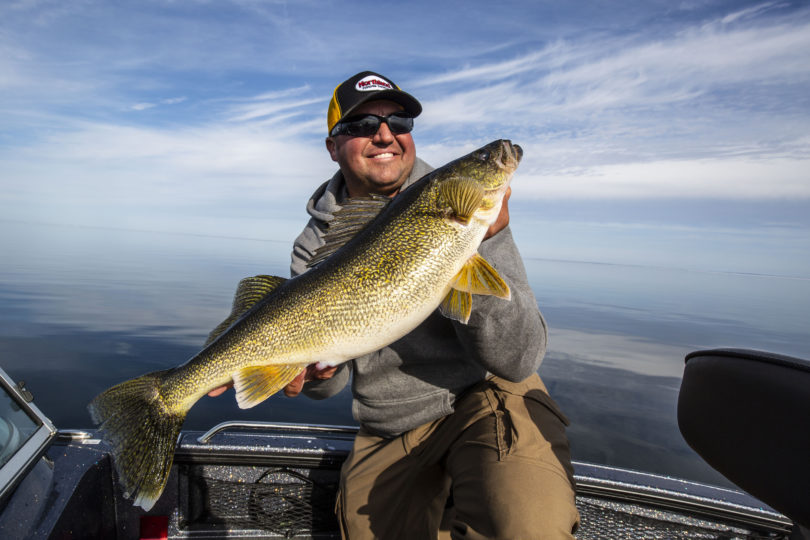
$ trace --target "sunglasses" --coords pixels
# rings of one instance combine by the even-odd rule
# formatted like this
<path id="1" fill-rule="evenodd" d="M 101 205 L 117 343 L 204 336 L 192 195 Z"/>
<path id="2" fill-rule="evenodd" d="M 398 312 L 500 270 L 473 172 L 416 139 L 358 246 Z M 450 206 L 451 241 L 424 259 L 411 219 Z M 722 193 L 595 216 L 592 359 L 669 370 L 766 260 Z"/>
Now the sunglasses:
<path id="1" fill-rule="evenodd" d="M 342 120 L 333 127 L 330 136 L 345 135 L 356 137 L 370 137 L 376 134 L 381 124 L 386 123 L 393 134 L 397 135 L 411 132 L 413 128 L 413 116 L 405 112 L 395 112 L 387 116 L 381 116 L 370 114 L 356 115 Z"/>

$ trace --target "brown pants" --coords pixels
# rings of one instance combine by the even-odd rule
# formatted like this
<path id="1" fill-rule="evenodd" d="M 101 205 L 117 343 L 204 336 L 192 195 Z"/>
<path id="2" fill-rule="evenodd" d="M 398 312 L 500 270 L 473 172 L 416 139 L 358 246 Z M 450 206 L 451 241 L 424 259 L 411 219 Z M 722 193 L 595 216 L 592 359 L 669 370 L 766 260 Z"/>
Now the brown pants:
<path id="1" fill-rule="evenodd" d="M 336 508 L 343 538 L 357 539 L 435 539 L 448 536 L 440 527 L 448 498 L 452 494 L 453 506 L 444 522 L 452 539 L 510 539 L 571 538 L 579 520 L 574 498 L 573 472 L 565 429 L 568 422 L 548 394 L 537 374 L 520 383 L 512 383 L 494 376 L 471 389 L 457 402 L 453 414 L 419 427 L 393 439 L 383 439 L 361 430 L 341 473 L 341 485 Z"/>

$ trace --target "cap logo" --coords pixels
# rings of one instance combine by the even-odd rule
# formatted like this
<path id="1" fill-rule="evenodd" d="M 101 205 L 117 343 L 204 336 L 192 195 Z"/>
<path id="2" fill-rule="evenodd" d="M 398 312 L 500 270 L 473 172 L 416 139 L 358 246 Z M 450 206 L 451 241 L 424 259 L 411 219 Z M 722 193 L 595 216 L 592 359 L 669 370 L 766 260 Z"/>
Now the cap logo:
<path id="1" fill-rule="evenodd" d="M 370 75 L 365 77 L 356 83 L 355 88 L 358 91 L 365 92 L 370 91 L 387 90 L 394 89 L 392 84 L 374 75 Z"/>

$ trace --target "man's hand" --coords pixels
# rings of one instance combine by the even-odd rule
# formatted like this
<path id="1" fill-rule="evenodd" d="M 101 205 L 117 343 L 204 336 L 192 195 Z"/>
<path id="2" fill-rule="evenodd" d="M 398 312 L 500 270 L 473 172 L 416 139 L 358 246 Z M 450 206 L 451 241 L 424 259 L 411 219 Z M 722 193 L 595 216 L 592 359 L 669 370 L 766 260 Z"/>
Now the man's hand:
<path id="1" fill-rule="evenodd" d="M 334 376 L 338 366 L 326 366 L 319 363 L 309 365 L 309 366 L 284 388 L 284 394 L 288 397 L 296 397 L 302 390 L 304 383 L 313 380 L 325 380 Z"/>
<path id="2" fill-rule="evenodd" d="M 289 397 L 295 397 L 301 392 L 305 382 L 313 380 L 323 380 L 331 378 L 335 373 L 338 366 L 323 366 L 319 363 L 311 364 L 294 379 L 284 389 L 284 394 Z M 233 383 L 228 384 L 211 390 L 207 395 L 211 397 L 216 397 L 222 394 L 228 389 L 233 387 Z"/>
<path id="3" fill-rule="evenodd" d="M 232 382 L 228 384 L 223 386 L 218 387 L 210 391 L 207 395 L 210 397 L 216 397 L 220 395 L 230 388 L 234 387 Z"/>
<path id="4" fill-rule="evenodd" d="M 484 239 L 487 239 L 493 236 L 509 224 L 509 220 L 508 201 L 511 195 L 511 187 L 508 187 L 504 196 L 500 212 L 495 222 L 490 226 L 485 235 Z"/>

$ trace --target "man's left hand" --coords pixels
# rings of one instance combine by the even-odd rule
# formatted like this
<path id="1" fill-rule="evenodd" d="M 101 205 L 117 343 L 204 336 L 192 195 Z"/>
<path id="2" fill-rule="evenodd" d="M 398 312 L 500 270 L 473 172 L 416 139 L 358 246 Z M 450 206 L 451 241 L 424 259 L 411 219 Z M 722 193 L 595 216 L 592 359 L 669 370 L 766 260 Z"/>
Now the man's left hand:
<path id="1" fill-rule="evenodd" d="M 500 212 L 496 220 L 489 228 L 484 238 L 485 240 L 495 235 L 509 224 L 509 218 L 508 201 L 511 195 L 511 187 L 508 187 L 504 196 Z"/>

